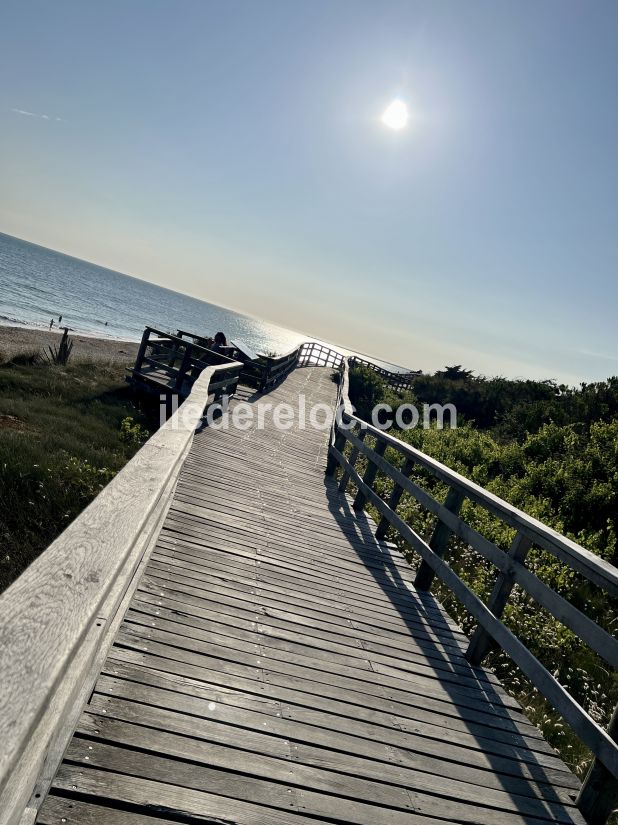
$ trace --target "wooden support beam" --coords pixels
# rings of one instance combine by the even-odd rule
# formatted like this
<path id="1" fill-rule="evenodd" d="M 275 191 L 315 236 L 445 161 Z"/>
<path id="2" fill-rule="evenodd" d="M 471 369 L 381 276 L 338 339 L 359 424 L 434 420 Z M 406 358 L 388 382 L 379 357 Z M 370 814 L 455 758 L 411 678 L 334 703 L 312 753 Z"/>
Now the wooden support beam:
<path id="1" fill-rule="evenodd" d="M 363 479 L 364 484 L 368 487 L 371 488 L 375 480 L 378 470 L 377 465 L 369 462 Z M 353 503 L 353 508 L 356 510 L 362 510 L 366 501 L 366 497 L 363 491 L 359 489 Z M 375 453 L 381 457 L 383 456 L 386 449 L 386 442 L 379 440 L 375 447 Z"/>
<path id="2" fill-rule="evenodd" d="M 148 327 L 144 330 L 136 359 L 134 369 L 137 370 L 141 369 L 142 363 L 145 353 L 146 348 L 149 342 L 150 330 Z"/>
<path id="3" fill-rule="evenodd" d="M 394 482 L 394 487 L 389 500 L 388 505 L 391 510 L 396 511 L 404 491 L 403 487 Z M 382 516 L 375 534 L 377 539 L 381 540 L 385 538 L 389 525 L 389 520 Z M 407 459 L 402 470 L 404 476 L 409 476 L 414 467 L 414 463 L 411 459 Z"/>
<path id="4" fill-rule="evenodd" d="M 435 526 L 429 545 L 432 551 L 440 558 L 445 557 L 452 531 L 444 522 L 438 520 Z M 428 565 L 426 561 L 422 561 L 417 572 L 414 584 L 418 590 L 428 591 L 431 587 L 435 576 L 434 570 Z M 445 500 L 444 507 L 453 514 L 457 515 L 465 498 L 464 494 L 457 488 L 451 487 L 448 492 Z"/>
<path id="5" fill-rule="evenodd" d="M 501 618 L 507 603 L 515 582 L 511 568 L 511 572 L 499 572 L 487 606 L 497 618 Z M 494 641 L 483 628 L 478 625 L 473 634 L 465 655 L 468 661 L 474 666 L 478 666 L 495 645 Z M 518 531 L 507 554 L 510 560 L 523 565 L 532 543 L 529 538 Z"/>
<path id="6" fill-rule="evenodd" d="M 326 470 L 325 472 L 327 476 L 334 476 L 338 465 L 336 457 L 329 451 Z M 341 430 L 337 429 L 335 431 L 334 446 L 338 452 L 342 452 L 344 448 L 346 440 L 345 435 Z"/>
<path id="7" fill-rule="evenodd" d="M 611 815 L 618 807 L 618 780 L 597 758 L 593 761 L 580 791 L 577 801 L 577 806 L 585 818 L 589 825 L 605 825 Z M 607 731 L 614 741 L 618 741 L 618 705 L 615 709 Z"/>
<path id="8" fill-rule="evenodd" d="M 346 492 L 347 486 L 350 476 L 348 471 L 344 470 L 340 480 L 338 488 L 340 492 Z M 359 450 L 357 447 L 353 447 L 349 458 L 350 464 L 354 467 L 358 458 Z M 361 429 L 358 434 L 358 438 L 363 441 L 366 435 L 366 430 Z"/>
<path id="9" fill-rule="evenodd" d="M 175 392 L 182 395 L 182 388 L 186 375 L 191 364 L 192 352 L 192 348 L 190 344 L 186 344 L 186 348 L 176 379 L 174 387 Z"/>

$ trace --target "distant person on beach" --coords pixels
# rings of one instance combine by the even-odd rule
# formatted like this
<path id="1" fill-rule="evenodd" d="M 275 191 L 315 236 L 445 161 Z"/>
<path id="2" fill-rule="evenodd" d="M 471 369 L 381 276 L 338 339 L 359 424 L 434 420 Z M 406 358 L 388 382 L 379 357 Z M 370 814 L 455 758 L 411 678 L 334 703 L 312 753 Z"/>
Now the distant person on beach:
<path id="1" fill-rule="evenodd" d="M 60 325 L 62 321 L 63 316 L 61 315 L 59 315 L 58 320 L 58 325 Z"/>
<path id="2" fill-rule="evenodd" d="M 54 324 L 54 320 L 53 317 L 50 321 L 49 329 L 51 330 Z"/>

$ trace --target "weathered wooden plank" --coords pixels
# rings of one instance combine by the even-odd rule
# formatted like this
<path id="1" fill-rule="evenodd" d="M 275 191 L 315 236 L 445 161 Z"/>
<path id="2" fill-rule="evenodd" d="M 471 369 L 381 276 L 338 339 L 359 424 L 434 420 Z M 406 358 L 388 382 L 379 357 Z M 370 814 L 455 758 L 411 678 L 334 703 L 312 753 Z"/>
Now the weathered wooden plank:
<path id="1" fill-rule="evenodd" d="M 386 576 L 372 580 L 356 578 L 345 574 L 337 574 L 334 569 L 329 573 L 327 565 L 325 572 L 320 575 L 311 564 L 301 563 L 295 556 L 270 553 L 270 547 L 268 556 L 257 558 L 256 563 L 260 570 L 262 580 L 283 583 L 300 592 L 309 592 L 315 585 L 328 592 L 344 589 L 352 603 L 359 601 L 365 604 L 377 603 L 382 605 L 411 604 L 431 617 L 432 623 L 445 624 L 443 615 L 435 605 L 424 600 L 408 586 L 396 585 Z M 221 550 L 203 548 L 192 553 L 184 551 L 181 545 L 170 546 L 164 539 L 159 543 L 158 554 L 165 557 L 164 563 L 173 563 L 195 573 L 224 571 L 231 577 L 237 569 L 246 573 L 250 566 L 255 573 L 255 568 L 246 557 L 241 557 L 222 560 Z M 233 548 L 226 552 L 233 556 Z"/>
<path id="2" fill-rule="evenodd" d="M 532 752 L 525 747 L 517 748 L 512 744 L 505 745 L 492 738 L 482 739 L 477 736 L 473 738 L 453 732 L 450 737 L 453 742 L 462 741 L 466 747 L 481 748 L 494 753 L 527 761 L 532 761 L 557 769 L 561 768 L 561 763 L 552 753 Z M 202 654 L 196 654 L 190 651 L 164 645 L 151 641 L 142 647 L 139 641 L 134 644 L 136 648 L 172 659 L 185 664 L 192 665 L 211 664 L 210 658 Z M 252 661 L 249 657 L 239 654 L 230 661 L 215 659 L 212 664 L 226 673 L 253 678 L 257 675 L 255 669 L 243 664 L 238 664 L 233 659 Z M 253 660 L 261 667 L 275 665 L 275 670 L 264 671 L 264 680 L 281 684 L 281 677 L 291 676 L 285 672 L 290 669 L 272 660 L 262 659 Z M 439 739 L 444 735 L 442 730 L 436 730 L 421 723 L 415 723 L 413 727 L 408 725 L 406 730 Z M 364 691 L 368 690 L 367 683 L 344 680 L 337 676 L 330 676 L 329 681 L 339 685 L 343 692 L 340 696 L 346 696 L 345 686 L 351 686 Z M 299 674 L 293 673 L 296 684 L 306 689 L 308 682 Z M 376 691 L 369 686 L 369 695 L 380 695 Z M 320 672 L 312 672 L 313 677 L 319 680 L 321 676 Z M 481 694 L 476 701 L 483 701 Z M 124 634 L 121 641 L 126 641 Z"/>
<path id="3" fill-rule="evenodd" d="M 133 651 L 116 649 L 102 670 L 104 674 L 144 684 L 163 687 L 171 691 L 187 692 L 191 695 L 206 695 L 203 691 L 219 691 L 226 697 L 232 696 L 234 701 L 256 709 L 254 705 L 264 713 L 263 706 L 274 707 L 273 713 L 280 711 L 282 702 L 291 707 L 302 708 L 317 724 L 350 730 L 358 723 L 363 731 L 366 722 L 371 724 L 371 737 L 379 740 L 390 733 L 396 725 L 396 716 L 426 723 L 437 728 L 467 732 L 473 735 L 508 742 L 513 741 L 530 743 L 532 751 L 539 746 L 531 740 L 541 738 L 538 730 L 523 718 L 512 721 L 505 717 L 496 718 L 489 714 L 456 706 L 430 702 L 428 707 L 419 695 L 416 706 L 392 703 L 388 701 L 377 702 L 375 710 L 368 710 L 367 703 L 360 707 L 354 703 L 354 692 L 349 692 L 344 702 L 297 690 L 273 687 L 239 678 L 231 678 L 229 674 L 222 675 L 214 671 L 200 671 L 201 680 L 173 673 L 174 662 L 140 654 Z"/>
<path id="4" fill-rule="evenodd" d="M 207 589 L 217 589 L 225 585 L 227 592 L 236 591 L 253 595 L 263 589 L 274 596 L 284 595 L 288 592 L 284 582 L 266 580 L 260 575 L 257 579 L 255 574 L 230 576 L 224 575 L 217 571 L 213 574 L 204 573 L 200 575 L 194 570 L 185 566 L 180 567 L 172 563 L 155 558 L 149 566 L 149 570 L 157 579 Z M 406 624 L 410 632 L 415 633 L 417 629 L 422 633 L 424 627 L 430 624 L 435 630 L 438 623 L 432 622 L 432 618 L 416 612 L 410 614 L 406 611 L 405 616 Z M 334 591 L 315 586 L 314 591 L 317 600 L 318 596 L 327 609 L 344 594 L 338 590 Z M 497 681 L 494 677 L 481 671 L 477 677 L 484 680 Z M 430 658 L 433 651 L 431 644 L 426 644 L 425 655 Z M 469 675 L 471 667 L 461 661 L 460 655 L 457 660 Z M 444 660 L 444 654 L 442 650 L 435 652 L 434 659 Z M 308 600 L 310 588 L 301 592 Z M 348 603 L 353 607 L 357 604 L 356 600 L 352 600 Z M 456 647 L 454 653 L 461 653 L 460 647 Z M 378 611 L 377 616 L 385 612 Z"/>
<path id="5" fill-rule="evenodd" d="M 375 764 L 343 752 L 319 749 L 300 743 L 290 743 L 291 760 L 271 757 L 269 748 L 250 753 L 242 749 L 243 735 L 236 734 L 236 729 L 189 719 L 184 721 L 181 715 L 163 714 L 148 708 L 139 708 L 134 712 L 127 704 L 122 717 L 134 717 L 138 725 L 116 719 L 85 716 L 78 729 L 95 733 L 106 741 L 74 740 L 67 754 L 68 761 L 122 771 L 137 776 L 164 781 L 199 790 L 209 790 L 219 794 L 284 809 L 289 805 L 288 785 L 337 796 L 337 802 L 342 799 L 377 804 L 392 811 L 409 809 L 411 795 L 418 813 L 446 818 L 453 815 L 453 799 L 457 800 L 461 821 L 475 823 L 523 822 L 525 816 L 552 817 L 553 821 L 569 823 L 575 821 L 567 807 L 526 796 L 516 797 L 511 793 L 485 788 L 482 797 L 483 813 L 480 821 L 478 808 L 461 804 L 479 801 L 479 788 L 469 784 L 407 769 L 395 764 L 384 763 L 379 766 L 380 783 L 373 780 Z M 220 726 L 228 733 L 226 745 L 212 744 Z M 110 746 L 107 742 L 136 746 L 147 755 Z M 200 763 L 199 771 L 176 758 Z M 167 719 L 166 730 L 155 727 L 158 719 Z M 185 732 L 191 730 L 191 720 L 195 726 L 193 734 L 186 737 Z M 271 736 L 262 735 L 266 744 Z"/>
<path id="6" fill-rule="evenodd" d="M 300 678 L 343 686 L 355 686 L 357 690 L 375 695 L 376 691 L 383 687 L 405 692 L 412 683 L 426 690 L 437 680 L 434 669 L 419 665 L 415 672 L 409 671 L 403 672 L 370 660 L 356 660 L 354 666 L 325 658 L 319 658 L 287 651 L 264 647 L 258 652 L 244 652 L 237 647 L 202 641 L 154 627 L 125 624 L 118 634 L 118 642 L 142 650 L 152 650 L 164 648 L 168 657 L 199 664 L 201 657 L 214 658 L 251 667 L 258 667 Z M 463 701 L 505 703 L 490 683 L 479 685 L 476 681 L 441 670 L 439 679 L 443 691 Z"/>
<path id="7" fill-rule="evenodd" d="M 400 657 L 381 652 L 369 643 L 359 641 L 354 647 L 328 638 L 318 639 L 300 633 L 298 627 L 288 631 L 272 628 L 267 623 L 259 622 L 252 638 L 253 648 L 230 640 L 242 638 L 236 633 L 232 632 L 229 637 L 220 633 L 211 626 L 207 631 L 201 629 L 196 621 L 186 624 L 167 619 L 157 618 L 151 614 L 146 616 L 131 611 L 127 617 L 128 621 L 148 627 L 156 627 L 194 639 L 208 641 L 226 646 L 232 645 L 247 652 L 259 653 L 257 645 L 261 645 L 262 655 L 278 655 L 269 649 L 289 652 L 366 669 L 366 661 L 376 662 L 388 666 L 393 671 L 397 669 L 404 671 L 419 672 L 419 668 L 430 667 L 438 672 L 442 670 L 448 673 L 479 682 L 487 681 L 482 673 L 477 676 L 471 668 L 462 663 L 461 655 L 448 655 L 440 651 L 424 651 L 420 649 L 409 649 Z M 244 641 L 250 642 L 245 636 Z"/>
<path id="8" fill-rule="evenodd" d="M 289 593 L 286 599 L 286 590 L 263 587 L 259 581 L 251 588 L 240 586 L 225 586 L 205 578 L 197 580 L 150 568 L 147 574 L 147 581 L 152 587 L 157 588 L 165 594 L 172 591 L 183 594 L 212 599 L 214 595 L 231 603 L 237 603 L 241 608 L 243 600 L 253 604 L 259 602 L 264 608 L 285 609 L 303 615 L 328 618 L 335 624 L 347 618 L 368 622 L 395 628 L 405 628 L 408 633 L 419 623 L 424 624 L 429 623 L 422 612 L 404 609 L 393 611 L 379 611 L 349 602 L 336 601 L 317 595 L 312 601 L 308 594 Z M 442 630 L 446 633 L 451 632 L 447 625 L 442 625 Z M 496 681 L 491 675 L 485 675 L 489 680 Z"/>
<path id="9" fill-rule="evenodd" d="M 112 720 L 99 720 L 95 718 L 92 722 L 107 740 L 74 738 L 67 751 L 65 758 L 67 762 L 94 768 L 117 771 L 128 775 L 173 784 L 183 788 L 196 790 L 279 809 L 288 810 L 295 807 L 292 791 L 288 784 L 293 777 L 287 762 L 266 757 L 260 760 L 263 776 L 255 778 L 255 755 L 247 751 L 217 746 L 146 727 L 130 725 Z M 139 749 L 114 746 L 118 742 L 125 746 L 132 745 Z M 92 730 L 87 718 L 83 727 Z M 264 777 L 269 766 L 272 772 Z"/>
<path id="10" fill-rule="evenodd" d="M 177 821 L 182 817 L 207 824 L 214 822 L 230 825 L 262 825 L 266 822 L 276 825 L 315 825 L 315 819 L 299 815 L 291 805 L 289 811 L 282 811 L 201 791 L 185 788 L 164 782 L 159 782 L 105 770 L 85 769 L 81 766 L 64 763 L 60 768 L 53 786 L 66 794 L 72 794 L 75 788 L 79 787 L 81 792 L 103 804 L 109 801 L 113 804 L 118 802 L 137 807 L 146 814 L 173 813 Z"/>
<path id="11" fill-rule="evenodd" d="M 178 825 L 178 820 L 171 820 L 157 816 L 150 816 L 119 809 L 100 804 L 94 804 L 76 799 L 50 795 L 45 799 L 37 820 L 38 825 Z"/>
<path id="12" fill-rule="evenodd" d="M 143 668 L 143 679 L 150 680 L 149 671 L 197 684 L 206 683 L 232 688 L 306 708 L 328 711 L 343 719 L 342 724 L 349 725 L 350 720 L 360 719 L 391 728 L 395 722 L 395 717 L 427 724 L 426 733 L 436 739 L 444 738 L 444 726 L 450 730 L 459 730 L 499 741 L 505 741 L 496 732 L 519 733 L 525 741 L 539 733 L 520 714 L 504 715 L 506 711 L 498 706 L 476 704 L 472 707 L 456 704 L 447 694 L 443 698 L 427 697 L 426 693 L 406 693 L 402 702 L 401 697 L 386 690 L 375 696 L 360 693 L 350 688 L 345 691 L 322 683 L 304 682 L 302 688 L 288 677 L 267 673 L 265 682 L 253 680 L 245 675 L 233 674 L 227 669 L 222 671 L 218 660 L 197 665 L 163 657 L 151 652 L 145 654 L 128 648 L 118 648 L 112 651 L 105 672 L 116 675 L 118 667 L 126 663 L 134 663 Z"/>
<path id="13" fill-rule="evenodd" d="M 307 711 L 317 710 L 332 713 L 328 724 L 333 727 L 341 726 L 344 731 L 349 730 L 350 719 L 361 720 L 393 730 L 394 713 L 405 713 L 407 707 L 384 699 L 375 700 L 370 696 L 357 695 L 352 691 L 343 691 L 321 685 L 324 696 L 305 692 L 310 685 L 303 685 L 303 690 L 299 689 L 297 681 L 286 677 L 272 678 L 267 672 L 265 684 L 244 677 L 176 662 L 149 654 L 142 656 L 128 650 L 117 650 L 110 659 L 106 671 L 113 675 L 119 674 L 116 666 L 132 662 L 144 667 L 144 674 L 152 667 L 158 677 L 163 674 L 184 682 L 188 680 L 202 686 L 207 685 L 241 690 L 252 695 L 267 696 Z M 558 769 L 537 765 L 535 761 L 519 762 L 511 751 L 504 757 L 452 744 L 443 745 L 448 740 L 443 731 L 436 730 L 434 738 L 421 736 L 407 738 L 408 749 L 401 749 L 402 758 L 410 764 L 410 759 L 416 760 L 413 764 L 421 770 L 427 758 L 442 759 L 449 770 L 454 760 L 464 765 L 522 778 L 543 784 L 549 782 L 558 788 L 577 789 L 579 784 L 575 776 L 562 765 Z M 391 743 L 387 733 L 388 744 L 396 745 L 402 742 Z"/>
<path id="14" fill-rule="evenodd" d="M 393 765 L 401 760 L 389 745 L 406 749 L 410 738 L 395 727 L 393 719 L 393 728 L 387 732 L 386 742 L 381 743 L 379 732 L 374 726 L 348 721 L 344 729 L 333 728 L 331 716 L 322 712 L 303 710 L 278 703 L 266 704 L 263 699 L 257 708 L 240 705 L 236 694 L 226 690 L 221 696 L 215 688 L 201 697 L 169 690 L 169 683 L 164 683 L 166 689 L 103 676 L 97 684 L 97 692 L 187 714 L 257 731 L 267 731 L 296 742 L 311 745 L 313 750 L 305 753 L 308 764 L 325 764 L 332 756 L 318 753 L 315 746 Z M 547 798 L 547 792 L 534 785 L 476 770 L 467 765 L 459 766 L 456 762 L 441 763 L 434 759 L 425 760 L 420 767 L 422 773 L 498 790 L 536 798 Z M 410 787 L 415 782 L 415 775 L 383 766 L 379 769 L 381 778 Z M 374 778 L 375 766 L 346 762 L 339 754 L 335 770 L 349 770 L 354 774 Z M 458 787 L 457 793 L 463 798 L 473 799 L 479 790 Z M 515 748 L 523 744 L 522 737 L 510 737 Z M 508 808 L 509 802 L 496 797 L 501 806 Z M 425 785 L 431 786 L 431 778 L 424 777 Z M 565 793 L 560 801 L 571 802 Z"/>
<path id="15" fill-rule="evenodd" d="M 353 613 L 336 608 L 334 612 L 314 609 L 291 599 L 287 606 L 285 600 L 268 600 L 268 604 L 264 604 L 265 599 L 260 598 L 259 613 L 281 616 L 286 615 L 291 616 L 293 621 L 315 620 L 325 627 L 330 623 L 334 632 L 344 623 L 354 622 L 359 625 L 373 625 L 376 633 L 386 633 L 409 634 L 417 631 L 421 634 L 426 633 L 433 640 L 428 622 L 412 623 L 397 614 L 388 617 Z M 199 589 L 177 583 L 160 586 L 169 580 L 162 577 L 147 575 L 141 583 L 140 590 L 176 600 L 197 605 L 219 604 L 229 613 L 234 609 L 256 612 L 259 607 L 254 595 L 249 594 L 249 598 L 236 591 L 237 595 L 232 596 L 213 589 L 203 588 Z M 444 644 L 444 637 L 439 637 L 438 642 Z"/>
<path id="16" fill-rule="evenodd" d="M 505 718 L 514 715 L 521 719 L 521 710 L 515 705 L 507 706 L 501 700 L 491 701 L 486 691 L 481 697 L 475 692 L 447 690 L 434 680 L 431 684 L 432 699 L 428 699 L 428 685 L 426 681 L 409 677 L 406 681 L 405 690 L 398 687 L 380 687 L 379 691 L 374 691 L 374 695 L 387 695 L 394 700 L 410 704 L 418 703 L 420 695 L 425 703 L 431 702 L 456 703 L 458 708 L 479 709 L 479 700 L 481 712 L 492 714 Z M 217 651 L 219 657 L 213 659 L 202 653 L 202 658 L 196 658 L 192 651 L 185 655 L 182 650 L 163 645 L 159 648 L 162 655 L 181 661 L 195 664 L 199 667 L 208 667 L 207 660 L 212 660 L 220 668 L 230 672 L 229 668 L 235 666 L 229 662 L 230 648 L 223 647 Z M 141 638 L 139 634 L 123 637 L 122 643 L 136 650 L 143 651 L 147 649 L 151 652 L 155 649 L 155 643 Z M 315 690 L 324 691 L 324 681 L 319 679 L 320 674 L 312 674 L 318 677 Z M 372 689 L 363 683 L 362 701 L 369 701 L 367 689 Z M 260 617 L 259 614 L 246 613 L 247 619 L 255 618 L 256 624 Z M 348 678 L 345 684 L 349 689 L 354 683 Z M 328 682 L 333 684 L 335 676 L 327 676 Z M 378 686 L 379 679 L 374 680 L 372 676 L 372 682 Z M 224 658 L 218 658 L 223 654 Z"/>

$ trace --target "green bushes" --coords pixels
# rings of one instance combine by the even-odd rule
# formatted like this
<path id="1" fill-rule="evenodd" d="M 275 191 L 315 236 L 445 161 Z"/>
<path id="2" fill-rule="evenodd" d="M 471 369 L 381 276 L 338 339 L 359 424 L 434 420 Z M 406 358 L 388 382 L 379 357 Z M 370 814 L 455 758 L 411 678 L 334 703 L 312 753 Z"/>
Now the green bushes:
<path id="1" fill-rule="evenodd" d="M 124 443 L 132 446 L 138 448 L 143 445 L 149 436 L 149 431 L 137 422 L 130 416 L 128 416 L 121 421 L 119 439 Z"/>
<path id="2" fill-rule="evenodd" d="M 414 379 L 414 393 L 420 403 L 454 403 L 461 420 L 473 421 L 481 429 L 494 429 L 495 436 L 503 440 L 522 440 L 527 434 L 537 432 L 542 425 L 551 421 L 560 425 L 575 423 L 588 426 L 596 421 L 610 421 L 618 416 L 618 377 L 574 388 L 557 384 L 553 381 L 512 380 L 501 377 L 475 377 L 460 367 L 451 367 L 434 375 L 421 375 Z"/>
<path id="3" fill-rule="evenodd" d="M 134 407 L 121 368 L 89 364 L 77 364 L 65 367 L 18 364 L 14 360 L 0 367 L 0 539 L 2 550 L 0 557 L 0 590 L 5 588 L 83 509 L 134 453 L 147 435 L 144 418 Z"/>
<path id="4" fill-rule="evenodd" d="M 349 386 L 350 398 L 353 398 L 357 413 L 360 417 L 370 419 L 372 409 L 377 403 L 383 399 L 385 392 L 385 387 L 382 381 L 376 372 L 367 367 L 356 367 L 350 371 L 349 378 Z"/>
<path id="5" fill-rule="evenodd" d="M 20 366 L 27 365 L 32 366 L 42 362 L 42 357 L 39 349 L 31 349 L 14 354 L 9 361 L 10 364 L 14 366 Z"/>
<path id="6" fill-rule="evenodd" d="M 356 410 L 356 414 L 370 422 L 373 408 L 379 403 L 385 403 L 394 408 L 403 403 L 417 403 L 411 392 L 399 393 L 383 382 L 377 373 L 369 367 L 359 366 L 350 370 L 349 377 L 349 393 Z"/>

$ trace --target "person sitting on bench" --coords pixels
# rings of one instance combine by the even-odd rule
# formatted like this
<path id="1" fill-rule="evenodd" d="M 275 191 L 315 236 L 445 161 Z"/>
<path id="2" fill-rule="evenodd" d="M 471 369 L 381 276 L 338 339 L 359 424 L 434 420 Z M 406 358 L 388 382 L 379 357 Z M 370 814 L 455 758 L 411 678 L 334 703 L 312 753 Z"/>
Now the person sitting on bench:
<path id="1" fill-rule="evenodd" d="M 214 342 L 210 349 L 216 352 L 223 352 L 227 347 L 227 342 L 225 334 L 222 332 L 217 332 L 214 337 Z"/>
<path id="2" fill-rule="evenodd" d="M 235 351 L 235 346 L 227 344 L 227 340 L 225 334 L 222 332 L 216 332 L 214 339 L 214 344 L 210 348 L 212 350 L 228 357 L 234 357 Z"/>

